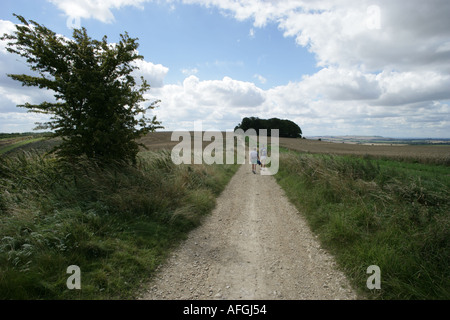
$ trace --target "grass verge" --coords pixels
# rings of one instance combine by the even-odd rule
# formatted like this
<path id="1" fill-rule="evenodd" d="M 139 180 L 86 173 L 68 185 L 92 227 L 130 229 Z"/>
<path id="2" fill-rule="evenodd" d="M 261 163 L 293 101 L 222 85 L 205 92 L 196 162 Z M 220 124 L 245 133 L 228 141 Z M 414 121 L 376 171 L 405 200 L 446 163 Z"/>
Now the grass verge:
<path id="1" fill-rule="evenodd" d="M 119 163 L 103 168 L 87 160 L 76 164 L 62 163 L 55 158 L 34 153 L 25 153 L 15 156 L 0 158 L 0 299 L 125 299 L 134 298 L 140 285 L 150 278 L 158 265 L 166 258 L 169 251 L 185 238 L 188 232 L 200 224 L 202 217 L 210 212 L 215 206 L 215 199 L 221 192 L 237 169 L 238 165 L 174 165 L 168 151 L 139 153 L 138 165 L 134 166 Z M 68 278 L 67 269 L 70 265 L 78 265 L 81 271 L 81 289 L 69 290 L 66 284 Z"/>
<path id="2" fill-rule="evenodd" d="M 283 152 L 280 157 L 280 169 L 276 178 L 291 200 L 305 216 L 311 228 L 318 236 L 325 248 L 335 255 L 337 262 L 361 294 L 371 299 L 450 299 L 450 171 L 448 166 L 401 162 L 390 160 L 373 160 L 347 156 L 313 155 L 294 152 Z M 381 289 L 368 289 L 366 283 L 369 276 L 366 269 L 371 265 L 378 265 L 381 271 Z"/>

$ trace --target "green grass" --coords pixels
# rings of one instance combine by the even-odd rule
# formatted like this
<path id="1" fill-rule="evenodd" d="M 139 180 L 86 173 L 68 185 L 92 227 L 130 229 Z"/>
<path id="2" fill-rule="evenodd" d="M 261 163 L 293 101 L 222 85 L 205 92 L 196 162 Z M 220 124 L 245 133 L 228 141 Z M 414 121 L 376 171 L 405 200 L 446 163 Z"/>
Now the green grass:
<path id="1" fill-rule="evenodd" d="M 74 164 L 64 163 L 50 156 L 45 156 L 35 153 L 27 153 L 0 158 L 0 299 L 131 299 L 138 294 L 140 286 L 151 278 L 156 268 L 190 231 L 201 223 L 202 218 L 214 208 L 215 200 L 237 169 L 238 165 L 173 165 L 168 151 L 140 153 L 136 167 L 120 163 L 106 167 L 100 167 L 87 160 Z M 78 265 L 81 270 L 81 290 L 69 290 L 65 284 L 69 275 L 66 271 L 69 265 Z"/>
<path id="2" fill-rule="evenodd" d="M 326 248 L 334 254 L 340 267 L 344 270 L 360 293 L 370 299 L 450 299 L 450 168 L 446 166 L 401 162 L 390 160 L 373 160 L 347 156 L 310 155 L 284 151 L 280 158 L 280 169 L 276 178 L 291 200 L 305 216 L 311 227 Z M 365 284 L 369 275 L 365 272 L 370 265 L 378 265 L 381 270 L 381 290 L 368 290 Z"/>

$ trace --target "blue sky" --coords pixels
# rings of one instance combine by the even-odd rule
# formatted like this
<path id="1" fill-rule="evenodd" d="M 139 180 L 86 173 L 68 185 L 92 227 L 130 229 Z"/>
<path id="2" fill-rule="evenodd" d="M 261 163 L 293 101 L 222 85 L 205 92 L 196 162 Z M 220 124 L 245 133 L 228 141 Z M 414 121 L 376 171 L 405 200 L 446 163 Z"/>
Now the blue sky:
<path id="1" fill-rule="evenodd" d="M 69 37 L 72 31 L 68 26 L 68 20 L 86 27 L 91 37 L 99 39 L 106 35 L 111 43 L 117 41 L 119 34 L 126 31 L 133 37 L 139 38 L 139 51 L 144 57 L 139 73 L 148 79 L 152 87 L 146 97 L 163 101 L 154 112 L 168 130 L 193 129 L 193 122 L 202 120 L 204 129 L 231 129 L 245 116 L 286 118 L 298 123 L 306 136 L 327 135 L 378 135 L 394 137 L 435 137 L 450 138 L 450 29 L 448 1 L 372 1 L 350 0 L 342 1 L 320 0 L 311 1 L 295 0 L 171 0 L 167 1 L 135 0 L 2 0 L 0 7 L 0 33 L 10 32 L 17 21 L 11 14 L 16 13 L 45 25 L 54 31 Z M 51 93 L 44 93 L 36 89 L 23 87 L 6 77 L 5 73 L 27 73 L 27 68 L 23 61 L 6 52 L 0 42 L 0 132 L 30 131 L 36 121 L 43 121 L 42 116 L 30 114 L 15 105 L 26 102 L 40 102 L 51 99 Z"/>
<path id="2" fill-rule="evenodd" d="M 252 21 L 237 21 L 232 17 L 221 14 L 217 8 L 205 8 L 198 5 L 186 5 L 174 7 L 166 3 L 159 4 L 150 2 L 145 4 L 144 10 L 131 6 L 126 6 L 119 10 L 114 10 L 114 23 L 104 23 L 95 19 L 80 19 L 81 26 L 86 27 L 91 37 L 101 39 L 105 34 L 111 42 L 117 41 L 120 34 L 126 31 L 133 37 L 139 38 L 140 50 L 147 60 L 167 66 L 171 69 L 165 79 L 166 83 L 183 82 L 186 71 L 196 69 L 198 76 L 205 80 L 221 79 L 226 76 L 245 81 L 254 81 L 259 79 L 254 75 L 264 75 L 266 82 L 257 84 L 265 89 L 291 81 L 300 80 L 303 74 L 311 74 L 318 70 L 315 65 L 314 55 L 305 48 L 296 44 L 293 38 L 285 38 L 274 22 L 260 29 L 253 27 Z M 11 13 L 16 13 L 45 25 L 54 31 L 70 37 L 71 31 L 67 26 L 67 16 L 63 14 L 52 4 L 46 1 L 14 0 L 4 0 L 2 4 L 6 10 L 2 10 L 1 19 L 15 21 Z"/>

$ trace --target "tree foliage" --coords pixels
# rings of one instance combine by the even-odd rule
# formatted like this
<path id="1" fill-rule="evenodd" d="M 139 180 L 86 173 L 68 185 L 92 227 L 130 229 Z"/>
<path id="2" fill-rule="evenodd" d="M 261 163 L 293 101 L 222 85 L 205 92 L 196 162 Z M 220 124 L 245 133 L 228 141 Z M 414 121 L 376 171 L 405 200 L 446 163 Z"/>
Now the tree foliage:
<path id="1" fill-rule="evenodd" d="M 142 135 L 161 127 L 155 116 L 147 118 L 145 112 L 158 106 L 159 100 L 153 102 L 147 107 L 141 106 L 145 101 L 143 95 L 151 87 L 142 76 L 139 86 L 131 73 L 137 68 L 135 61 L 143 58 L 137 51 L 138 46 L 137 38 L 132 38 L 126 33 L 120 35 L 120 41 L 115 44 L 109 44 L 105 35 L 101 41 L 90 39 L 85 28 L 73 30 L 73 40 L 57 34 L 32 20 L 28 21 L 21 16 L 15 15 L 22 23 L 17 25 L 14 34 L 6 34 L 0 39 L 8 41 L 7 50 L 24 58 L 35 75 L 17 74 L 7 74 L 10 78 L 22 82 L 22 86 L 33 86 L 54 91 L 56 102 L 45 102 L 35 105 L 27 103 L 18 107 L 28 108 L 30 112 L 35 112 L 51 115 L 50 121 L 38 124 L 37 129 L 51 129 L 55 136 L 62 137 L 63 142 L 58 148 L 59 154 L 66 157 L 75 157 L 83 155 L 100 160 L 124 160 L 134 162 L 140 145 L 135 140 Z"/>
<path id="2" fill-rule="evenodd" d="M 260 129 L 266 129 L 269 136 L 271 133 L 270 129 L 279 129 L 279 137 L 301 138 L 302 134 L 301 128 L 295 123 L 289 120 L 283 119 L 274 118 L 268 119 L 262 119 L 255 117 L 245 117 L 239 125 L 235 127 L 235 130 L 239 129 L 243 129 L 245 131 L 249 129 L 255 129 L 258 134 Z"/>

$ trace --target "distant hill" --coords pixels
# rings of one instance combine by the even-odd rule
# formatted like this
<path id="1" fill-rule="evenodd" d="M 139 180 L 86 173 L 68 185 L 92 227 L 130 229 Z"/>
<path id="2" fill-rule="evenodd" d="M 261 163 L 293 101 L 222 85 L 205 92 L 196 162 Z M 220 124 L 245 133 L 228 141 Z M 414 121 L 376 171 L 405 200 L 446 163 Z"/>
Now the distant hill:
<path id="1" fill-rule="evenodd" d="M 446 138 L 393 138 L 378 136 L 354 136 L 348 135 L 346 136 L 317 136 L 305 137 L 308 139 L 325 141 L 339 143 L 362 144 L 387 144 L 410 145 L 450 145 L 450 139 Z"/>

